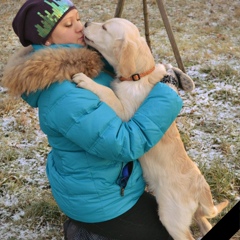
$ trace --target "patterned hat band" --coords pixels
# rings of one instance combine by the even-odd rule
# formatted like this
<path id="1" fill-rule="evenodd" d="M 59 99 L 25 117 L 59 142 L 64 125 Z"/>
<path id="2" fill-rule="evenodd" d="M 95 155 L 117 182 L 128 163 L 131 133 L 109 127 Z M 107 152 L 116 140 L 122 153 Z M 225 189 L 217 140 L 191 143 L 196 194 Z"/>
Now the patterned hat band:
<path id="1" fill-rule="evenodd" d="M 38 16 L 42 19 L 40 24 L 36 24 L 35 26 L 38 32 L 39 36 L 43 37 L 44 38 L 50 34 L 50 33 L 57 24 L 68 11 L 73 5 L 70 1 L 62 0 L 57 0 L 50 2 L 47 0 L 45 0 L 43 1 L 51 7 L 51 12 L 50 12 L 46 10 L 43 12 L 45 13 L 37 12 Z"/>
<path id="2" fill-rule="evenodd" d="M 31 44 L 44 44 L 51 33 L 55 28 L 59 22 L 70 10 L 75 8 L 74 4 L 69 0 L 27 0 L 20 9 L 17 14 L 13 21 L 13 28 L 15 32 L 18 36 L 23 46 L 27 46 Z"/>

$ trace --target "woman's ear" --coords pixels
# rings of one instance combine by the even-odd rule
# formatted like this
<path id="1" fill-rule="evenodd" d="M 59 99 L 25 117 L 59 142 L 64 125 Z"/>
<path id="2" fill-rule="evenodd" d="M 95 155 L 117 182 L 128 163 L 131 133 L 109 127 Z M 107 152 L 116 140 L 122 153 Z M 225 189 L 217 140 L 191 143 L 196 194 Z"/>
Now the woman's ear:
<path id="1" fill-rule="evenodd" d="M 44 45 L 47 46 L 49 46 L 53 43 L 52 38 L 51 36 L 49 37 L 48 38 Z"/>
<path id="2" fill-rule="evenodd" d="M 50 41 L 46 41 L 45 44 L 45 46 L 50 46 L 51 44 L 51 42 Z"/>

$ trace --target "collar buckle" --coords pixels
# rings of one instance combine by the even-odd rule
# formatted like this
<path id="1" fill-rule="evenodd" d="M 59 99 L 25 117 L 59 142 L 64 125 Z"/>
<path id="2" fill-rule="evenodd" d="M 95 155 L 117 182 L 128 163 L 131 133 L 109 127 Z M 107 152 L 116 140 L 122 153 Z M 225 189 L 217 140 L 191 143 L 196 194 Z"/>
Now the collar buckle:
<path id="1" fill-rule="evenodd" d="M 120 81 L 132 81 L 130 80 L 136 81 L 140 80 L 143 76 L 144 77 L 149 74 L 153 72 L 155 68 L 155 66 L 152 67 L 152 68 L 145 72 L 141 74 L 135 73 L 137 74 L 134 74 L 131 76 L 127 78 L 121 76 L 120 78 L 119 76 Z"/>
<path id="2" fill-rule="evenodd" d="M 141 78 L 140 74 L 136 73 L 138 74 L 133 74 L 131 77 L 133 81 L 137 81 L 141 79 Z"/>

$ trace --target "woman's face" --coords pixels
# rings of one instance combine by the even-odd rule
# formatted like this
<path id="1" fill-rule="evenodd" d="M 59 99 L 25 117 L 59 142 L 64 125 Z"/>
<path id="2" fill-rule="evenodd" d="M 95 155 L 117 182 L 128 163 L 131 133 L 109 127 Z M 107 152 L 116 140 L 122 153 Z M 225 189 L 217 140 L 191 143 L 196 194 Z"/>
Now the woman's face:
<path id="1" fill-rule="evenodd" d="M 80 44 L 85 45 L 83 31 L 83 26 L 80 20 L 79 14 L 77 10 L 73 9 L 68 12 L 60 22 L 59 22 L 49 38 L 46 42 L 45 45 L 56 44 Z"/>

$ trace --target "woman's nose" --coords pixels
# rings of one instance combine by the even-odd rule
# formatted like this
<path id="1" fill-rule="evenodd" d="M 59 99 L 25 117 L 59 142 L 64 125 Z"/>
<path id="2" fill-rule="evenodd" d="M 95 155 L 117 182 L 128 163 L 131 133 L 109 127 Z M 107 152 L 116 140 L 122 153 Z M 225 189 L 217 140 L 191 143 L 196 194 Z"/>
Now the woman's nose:
<path id="1" fill-rule="evenodd" d="M 78 23 L 76 27 L 76 31 L 78 32 L 83 30 L 83 26 L 81 22 L 78 21 Z"/>

